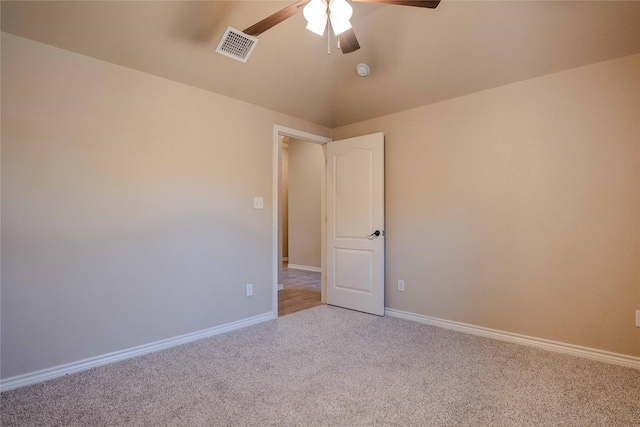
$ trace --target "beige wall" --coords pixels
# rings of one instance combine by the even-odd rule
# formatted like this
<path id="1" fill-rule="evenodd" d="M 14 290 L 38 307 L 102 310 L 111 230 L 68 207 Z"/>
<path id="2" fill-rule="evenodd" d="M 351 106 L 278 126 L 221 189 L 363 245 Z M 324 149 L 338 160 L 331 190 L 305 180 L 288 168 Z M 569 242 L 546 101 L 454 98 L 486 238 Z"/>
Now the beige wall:
<path id="1" fill-rule="evenodd" d="M 330 137 L 327 129 L 236 100 L 2 33 L 2 195 L 1 326 L 2 378 L 92 357 L 258 315 L 271 310 L 272 140 L 274 123 Z M 334 130 L 336 139 L 381 131 L 386 132 L 387 307 L 631 355 L 640 356 L 640 329 L 633 327 L 634 310 L 640 307 L 640 54 L 522 82 Z M 265 210 L 251 209 L 254 195 L 265 196 Z M 255 283 L 255 297 L 244 297 L 244 284 Z M 406 281 L 405 293 L 395 291 L 398 278 Z"/>
<path id="2" fill-rule="evenodd" d="M 2 38 L 2 256 L 1 343 L 3 379 L 184 334 L 272 311 L 272 189 L 273 125 L 277 124 L 330 137 L 330 130 L 246 103 L 3 33 Z M 253 196 L 265 197 L 265 210 L 253 210 Z M 254 297 L 244 297 L 245 283 L 254 283 Z"/>
<path id="3" fill-rule="evenodd" d="M 640 356 L 640 329 L 634 326 L 634 311 L 640 307 L 640 54 L 493 89 L 334 130 L 334 140 L 381 131 L 386 134 L 386 155 L 387 307 L 527 335 L 636 356 Z M 406 280 L 406 292 L 397 292 L 397 279 Z"/>
<path id="4" fill-rule="evenodd" d="M 321 145 L 291 138 L 289 142 L 289 265 L 321 268 L 321 225 L 322 193 L 322 170 L 325 164 L 323 149 Z"/>

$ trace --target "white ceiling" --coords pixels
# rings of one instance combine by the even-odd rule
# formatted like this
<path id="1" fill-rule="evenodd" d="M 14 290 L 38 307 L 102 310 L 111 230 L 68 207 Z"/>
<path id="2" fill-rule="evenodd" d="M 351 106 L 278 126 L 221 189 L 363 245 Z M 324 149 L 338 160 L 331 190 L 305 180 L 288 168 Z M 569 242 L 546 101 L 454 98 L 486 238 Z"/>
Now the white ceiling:
<path id="1" fill-rule="evenodd" d="M 579 66 L 640 52 L 640 1 L 462 1 L 444 0 L 436 10 L 400 6 L 354 3 L 353 25 L 362 49 L 344 56 L 333 44 L 331 55 L 327 55 L 327 40 L 307 31 L 301 13 L 260 35 L 260 41 L 246 65 L 213 52 L 227 26 L 243 29 L 296 0 L 284 1 L 89 1 L 1 2 L 1 30 L 7 32 L 266 107 L 330 127 L 335 127 Z M 360 78 L 354 68 L 361 62 L 367 63 L 372 69 L 370 77 Z"/>

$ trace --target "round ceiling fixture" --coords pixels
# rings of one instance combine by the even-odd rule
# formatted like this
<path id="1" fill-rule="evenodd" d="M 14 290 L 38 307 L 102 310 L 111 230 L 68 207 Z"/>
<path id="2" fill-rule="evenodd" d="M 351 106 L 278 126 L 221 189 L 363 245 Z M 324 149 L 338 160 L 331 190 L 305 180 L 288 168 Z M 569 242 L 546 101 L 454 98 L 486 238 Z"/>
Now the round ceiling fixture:
<path id="1" fill-rule="evenodd" d="M 359 76 L 364 77 L 368 76 L 370 73 L 370 67 L 366 64 L 362 63 L 357 65 L 356 70 Z"/>

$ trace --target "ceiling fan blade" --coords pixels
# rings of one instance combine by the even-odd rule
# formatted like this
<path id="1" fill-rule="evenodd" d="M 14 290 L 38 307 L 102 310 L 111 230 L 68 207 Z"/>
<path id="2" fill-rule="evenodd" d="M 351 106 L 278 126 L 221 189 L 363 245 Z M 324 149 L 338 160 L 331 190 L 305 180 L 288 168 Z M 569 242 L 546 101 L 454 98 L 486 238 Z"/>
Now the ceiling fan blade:
<path id="1" fill-rule="evenodd" d="M 354 32 L 352 28 L 345 31 L 338 36 L 340 48 L 344 54 L 350 53 L 359 49 L 360 49 L 360 46 Z"/>
<path id="2" fill-rule="evenodd" d="M 244 30 L 244 33 L 251 36 L 257 36 L 276 25 L 293 16 L 298 12 L 303 5 L 307 4 L 311 0 L 301 0 L 269 16 Z"/>
<path id="3" fill-rule="evenodd" d="M 354 0 L 352 1 L 361 2 L 378 3 L 395 5 L 421 7 L 435 9 L 439 4 L 441 0 Z"/>

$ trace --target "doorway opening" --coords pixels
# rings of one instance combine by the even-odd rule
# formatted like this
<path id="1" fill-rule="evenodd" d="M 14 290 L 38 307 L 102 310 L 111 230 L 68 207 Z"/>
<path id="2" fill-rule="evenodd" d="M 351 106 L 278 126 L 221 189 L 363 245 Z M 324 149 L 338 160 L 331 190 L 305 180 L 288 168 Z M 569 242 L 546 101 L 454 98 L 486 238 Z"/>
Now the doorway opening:
<path id="1" fill-rule="evenodd" d="M 326 216 L 325 197 L 325 150 L 323 145 L 332 139 L 276 125 L 274 129 L 273 222 L 273 305 L 272 309 L 274 316 L 286 314 L 326 302 L 325 255 L 325 220 Z M 305 182 L 297 181 L 293 189 L 294 193 L 291 197 L 287 197 L 292 188 L 284 186 L 284 174 L 290 175 L 290 163 L 285 165 L 284 156 L 290 157 L 292 145 L 295 149 L 294 154 L 302 164 L 294 164 L 294 179 L 314 180 L 313 176 L 303 172 L 309 172 L 303 162 L 316 159 L 320 164 L 313 167 L 320 172 L 320 189 L 319 200 L 306 201 Z M 287 218 L 287 226 L 291 223 L 287 217 L 288 209 L 284 201 L 291 202 L 294 196 L 295 215 L 297 219 L 293 228 L 285 230 L 282 222 Z M 313 228 L 314 235 L 319 229 L 319 236 L 314 237 L 312 246 L 305 238 L 305 231 Z M 305 215 L 305 209 L 315 209 L 314 215 Z M 316 197 L 318 182 L 311 193 Z M 288 260 L 283 255 L 285 246 L 288 251 Z M 283 242 L 288 231 L 287 244 Z M 320 301 L 316 301 L 319 289 Z M 318 248 L 320 261 L 318 266 Z M 313 225 L 314 217 L 318 220 Z"/>
<path id="2" fill-rule="evenodd" d="M 278 316 L 284 315 L 321 305 L 322 237 L 321 225 L 322 217 L 322 170 L 325 166 L 325 156 L 321 145 L 287 136 L 281 137 L 282 149 L 281 198 L 280 202 L 281 216 L 280 228 L 282 236 L 282 245 L 283 269 L 279 279 Z"/>

